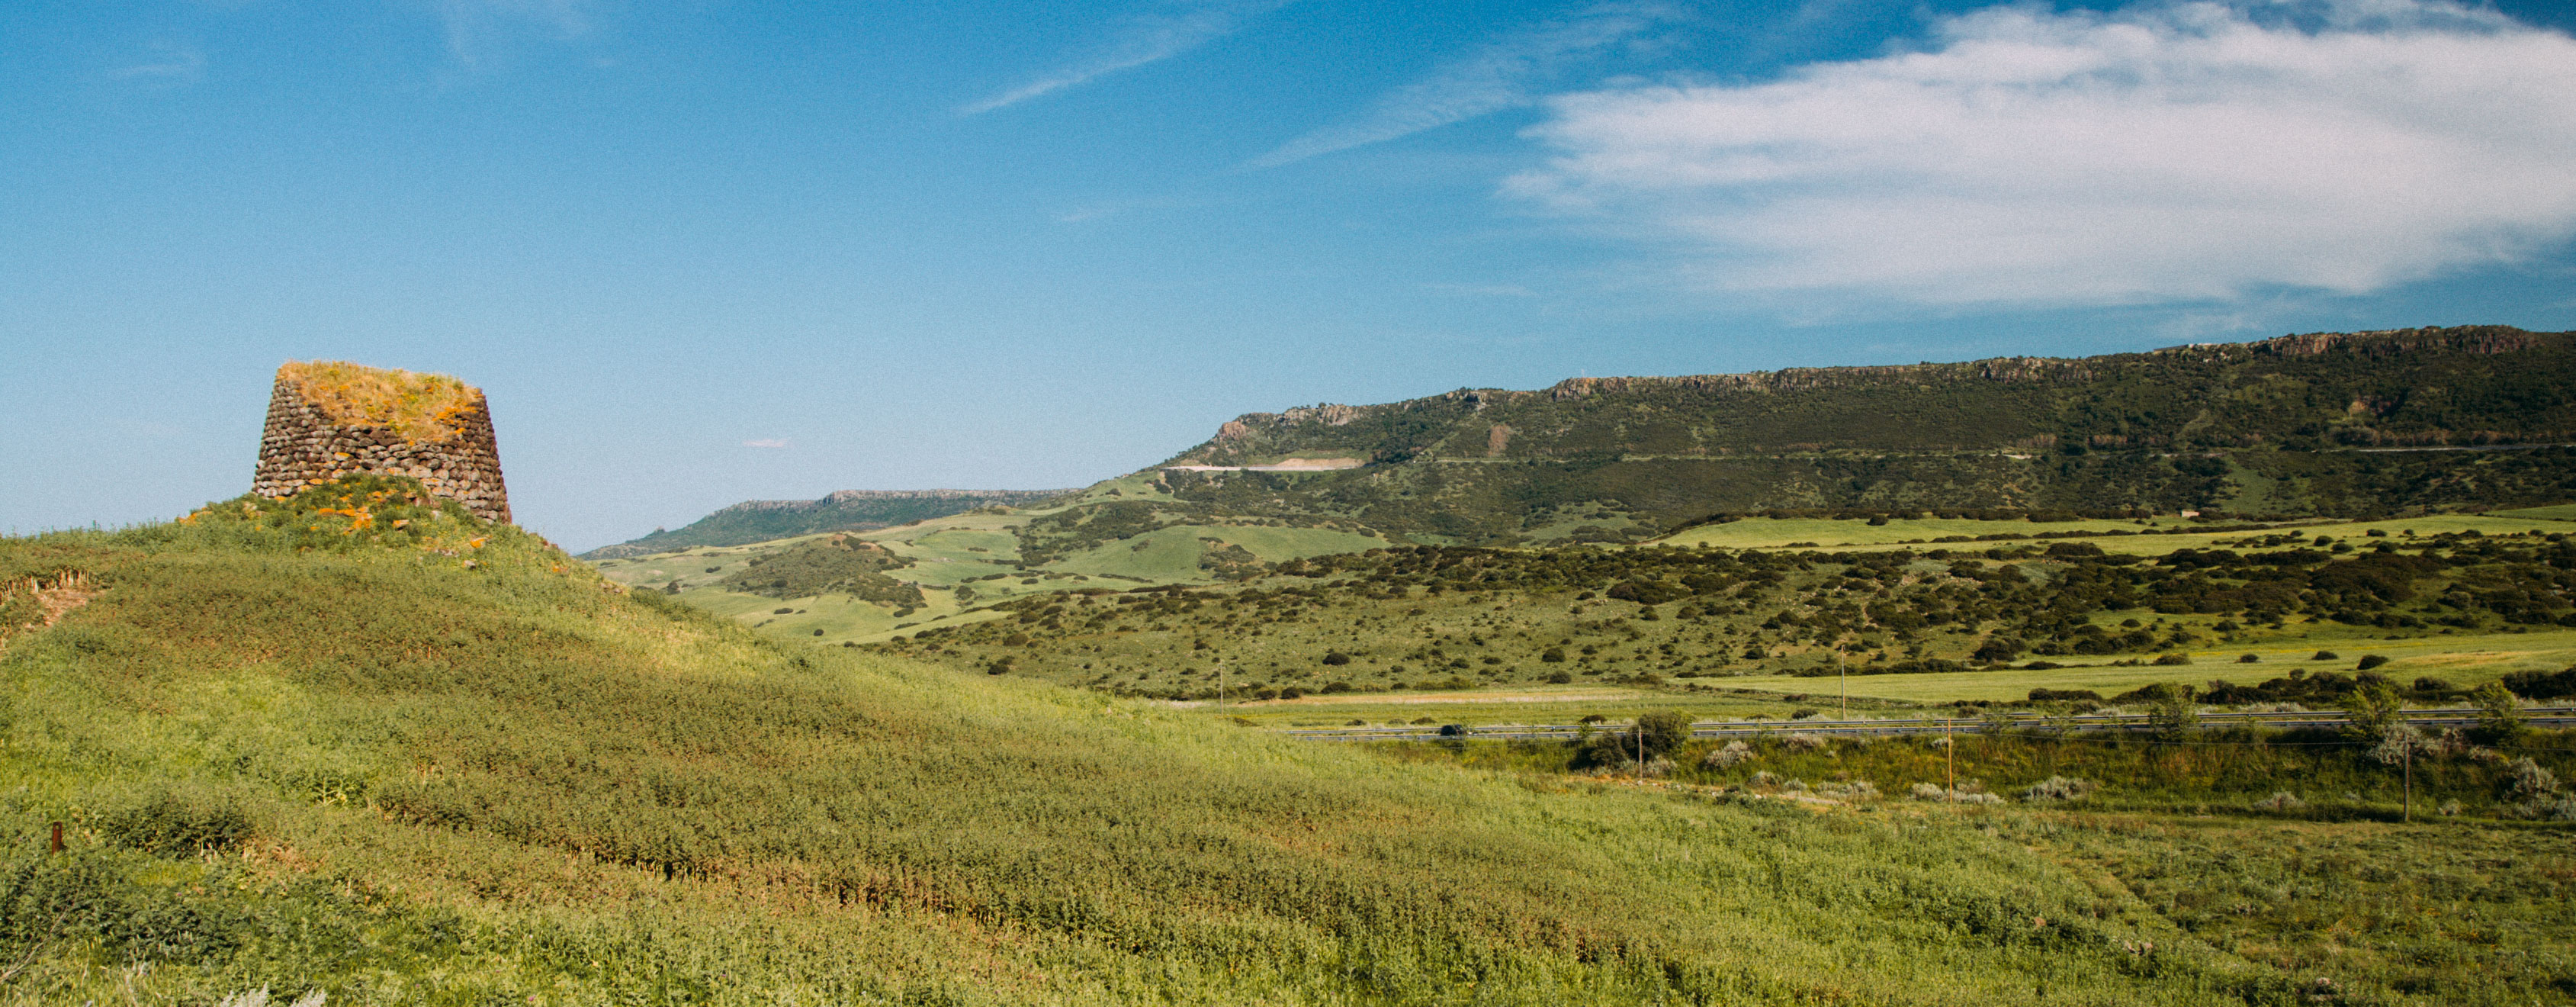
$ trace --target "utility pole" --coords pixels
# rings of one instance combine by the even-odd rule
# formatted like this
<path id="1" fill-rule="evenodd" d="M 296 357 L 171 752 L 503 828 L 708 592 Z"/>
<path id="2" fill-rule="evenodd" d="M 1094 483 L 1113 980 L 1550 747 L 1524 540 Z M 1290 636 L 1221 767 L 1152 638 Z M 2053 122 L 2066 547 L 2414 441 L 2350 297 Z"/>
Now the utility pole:
<path id="1" fill-rule="evenodd" d="M 1843 652 L 1837 647 L 1836 654 L 1840 712 L 1837 719 L 1848 720 L 1848 699 L 1847 676 Z"/>
<path id="2" fill-rule="evenodd" d="M 2411 780 L 2411 769 L 2414 746 L 2411 742 L 2406 745 L 2404 764 L 2405 773 L 2403 821 L 2411 824 L 2412 793 Z"/>
<path id="3" fill-rule="evenodd" d="M 1951 717 L 1944 717 L 1945 781 L 1945 802 L 1955 802 L 1956 785 L 1955 778 L 1955 742 L 1953 737 Z"/>

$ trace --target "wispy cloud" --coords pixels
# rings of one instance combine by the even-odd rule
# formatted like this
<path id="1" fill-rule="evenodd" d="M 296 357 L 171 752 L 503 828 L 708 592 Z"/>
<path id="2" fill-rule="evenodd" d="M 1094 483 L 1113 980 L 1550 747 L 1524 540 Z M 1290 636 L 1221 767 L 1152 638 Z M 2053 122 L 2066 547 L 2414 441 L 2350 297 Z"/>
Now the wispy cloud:
<path id="1" fill-rule="evenodd" d="M 1249 162 L 1249 167 L 1267 168 L 1397 138 L 1515 107 L 1532 105 L 1566 70 L 1596 59 L 1681 16 L 1677 10 L 1659 5 L 1623 4 L 1598 6 L 1576 16 L 1519 31 L 1485 44 L 1463 58 L 1444 64 L 1422 79 L 1384 95 L 1357 119 L 1308 132 Z"/>
<path id="2" fill-rule="evenodd" d="M 1560 152 L 1547 167 L 1510 180 L 1505 191 L 1668 250 L 1697 283 L 1726 290 L 1800 294 L 1835 291 L 1908 304 L 2131 304 L 2238 300 L 2281 289 L 2361 293 L 2458 268 L 2525 259 L 2576 234 L 2576 40 L 2483 10 L 2437 0 L 2322 0 L 2294 4 L 2151 3 L 2102 15 L 2015 5 L 1942 21 L 1924 50 L 1808 67 L 1775 82 L 1738 86 L 1632 86 L 1561 97 L 1533 136 Z"/>
<path id="3" fill-rule="evenodd" d="M 193 83 L 202 77 L 207 60 L 203 53 L 193 47 L 167 42 L 153 45 L 154 54 L 148 61 L 115 68 L 108 71 L 109 78 L 121 80 L 148 80 L 171 84 Z"/>
<path id="4" fill-rule="evenodd" d="M 765 449 L 784 449 L 790 447 L 790 442 L 786 439 L 756 439 L 743 442 L 743 446 L 752 448 Z"/>
<path id="5" fill-rule="evenodd" d="M 1094 79 L 1175 56 L 1238 30 L 1245 22 L 1285 5 L 1289 0 L 1195 0 L 1129 19 L 1116 30 L 1109 42 L 1097 50 L 1039 78 L 960 108 L 962 115 L 982 114 L 1088 82 Z"/>
<path id="6" fill-rule="evenodd" d="M 532 28 L 566 40 L 586 34 L 591 27 L 584 0 L 430 0 L 429 6 L 441 23 L 450 52 L 459 62 L 471 64 L 503 37 Z"/>

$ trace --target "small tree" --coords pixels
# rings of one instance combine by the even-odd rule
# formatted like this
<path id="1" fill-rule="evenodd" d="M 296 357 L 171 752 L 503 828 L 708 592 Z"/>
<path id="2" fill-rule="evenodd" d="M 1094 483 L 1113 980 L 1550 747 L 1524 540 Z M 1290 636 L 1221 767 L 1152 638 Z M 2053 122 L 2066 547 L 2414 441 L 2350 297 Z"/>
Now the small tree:
<path id="1" fill-rule="evenodd" d="M 1637 723 L 1626 730 L 1589 733 L 1579 739 L 1579 763 L 1591 766 L 1638 764 L 1670 756 L 1681 749 L 1689 740 L 1692 720 L 1687 713 L 1666 711 L 1649 713 L 1640 716 Z"/>
<path id="2" fill-rule="evenodd" d="M 2160 683 L 2148 689 L 2149 708 L 2147 717 L 2151 735 L 2164 740 L 2178 740 L 2196 731 L 2199 725 L 2197 708 L 2191 686 L 2175 683 Z"/>
<path id="3" fill-rule="evenodd" d="M 2525 727 L 2524 716 L 2517 696 L 2499 682 L 2490 681 L 2471 691 L 2470 698 L 2479 708 L 2478 723 L 2471 733 L 2473 740 L 2486 745 L 2509 744 L 2519 738 Z"/>
<path id="4" fill-rule="evenodd" d="M 2388 680 L 2364 677 L 2345 697 L 2342 704 L 2348 718 L 2344 733 L 2357 740 L 2376 743 L 2389 726 L 2397 722 L 2402 706 L 2402 699 L 2394 684 Z"/>

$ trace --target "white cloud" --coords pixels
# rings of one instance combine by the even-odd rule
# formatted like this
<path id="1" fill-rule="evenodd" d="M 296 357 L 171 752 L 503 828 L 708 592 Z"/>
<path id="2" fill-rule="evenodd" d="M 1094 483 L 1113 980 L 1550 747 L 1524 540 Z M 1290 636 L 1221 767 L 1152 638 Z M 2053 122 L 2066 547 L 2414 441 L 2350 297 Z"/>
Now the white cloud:
<path id="1" fill-rule="evenodd" d="M 1555 98 L 1552 119 L 1530 133 L 1559 153 L 1547 166 L 1509 180 L 1505 191 L 1673 248 L 1694 282 L 1732 291 L 1841 292 L 1918 303 L 2122 304 L 2234 298 L 2275 286 L 2357 294 L 2460 267 L 2527 259 L 2576 233 L 2576 40 L 2486 12 L 2427 0 L 2328 0 L 2324 2 L 2144 5 L 2105 15 L 2009 6 L 1941 22 L 1926 50 L 1808 67 L 1770 84 L 1623 87 Z"/>
<path id="2" fill-rule="evenodd" d="M 207 61 L 203 53 L 192 47 L 170 43 L 157 43 L 152 47 L 156 53 L 149 61 L 108 70 L 109 78 L 121 80 L 152 80 L 174 85 L 193 83 L 201 77 Z"/>
<path id="3" fill-rule="evenodd" d="M 1535 104 L 1543 87 L 1570 65 L 1593 58 L 1679 16 L 1661 5 L 1613 4 L 1596 7 L 1572 18 L 1517 32 L 1486 44 L 1463 58 L 1440 67 L 1428 76 L 1379 98 L 1359 119 L 1311 131 L 1250 162 L 1249 167 L 1266 168 L 1393 139 L 1515 107 Z"/>
<path id="4" fill-rule="evenodd" d="M 790 446 L 789 441 L 785 439 L 756 439 L 743 442 L 743 446 L 752 448 L 769 449 L 784 449 Z"/>
<path id="5" fill-rule="evenodd" d="M 1149 64 L 1187 51 L 1237 30 L 1246 21 L 1284 5 L 1289 0 L 1201 0 L 1168 10 L 1134 17 L 1120 27 L 1108 44 L 1085 58 L 1031 81 L 962 107 L 961 113 L 971 115 L 992 111 L 1080 84 L 1105 75 Z"/>

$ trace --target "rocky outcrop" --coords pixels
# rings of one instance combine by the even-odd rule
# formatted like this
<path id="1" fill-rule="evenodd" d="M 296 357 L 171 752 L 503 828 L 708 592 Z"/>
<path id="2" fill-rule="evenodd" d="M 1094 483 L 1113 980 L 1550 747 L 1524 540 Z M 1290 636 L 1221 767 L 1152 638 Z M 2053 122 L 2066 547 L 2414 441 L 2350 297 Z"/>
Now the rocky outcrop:
<path id="1" fill-rule="evenodd" d="M 478 517 L 508 523 L 511 515 L 487 403 L 481 391 L 449 378 L 336 364 L 288 364 L 278 371 L 266 422 L 252 490 L 275 499 L 352 474 L 407 476 L 418 480 L 435 495 L 457 501 Z"/>

